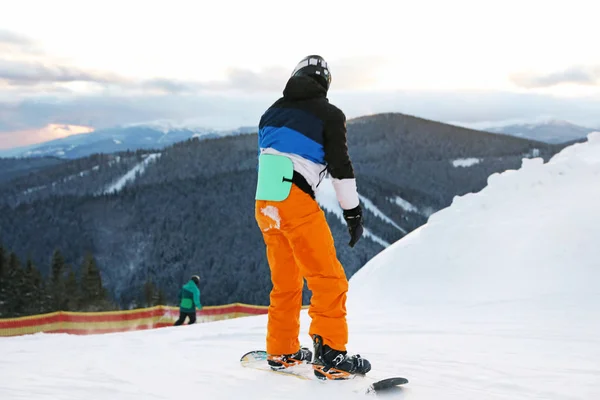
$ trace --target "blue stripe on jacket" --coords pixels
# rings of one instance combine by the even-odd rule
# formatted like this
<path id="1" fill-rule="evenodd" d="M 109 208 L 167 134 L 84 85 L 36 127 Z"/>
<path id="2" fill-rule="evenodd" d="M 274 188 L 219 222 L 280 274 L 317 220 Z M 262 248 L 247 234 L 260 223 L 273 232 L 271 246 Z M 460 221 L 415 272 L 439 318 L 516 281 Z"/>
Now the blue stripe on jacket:
<path id="1" fill-rule="evenodd" d="M 258 135 L 260 148 L 272 148 L 279 151 L 288 153 L 297 154 L 316 163 L 325 164 L 324 158 L 323 137 L 323 122 L 315 116 L 303 110 L 292 108 L 279 108 L 275 107 L 267 110 L 261 119 Z"/>
<path id="2" fill-rule="evenodd" d="M 295 130 L 285 127 L 272 127 L 268 126 L 259 130 L 259 148 L 272 148 L 281 152 L 296 154 L 314 162 L 321 164 L 325 164 L 324 157 L 324 150 L 323 146 Z"/>

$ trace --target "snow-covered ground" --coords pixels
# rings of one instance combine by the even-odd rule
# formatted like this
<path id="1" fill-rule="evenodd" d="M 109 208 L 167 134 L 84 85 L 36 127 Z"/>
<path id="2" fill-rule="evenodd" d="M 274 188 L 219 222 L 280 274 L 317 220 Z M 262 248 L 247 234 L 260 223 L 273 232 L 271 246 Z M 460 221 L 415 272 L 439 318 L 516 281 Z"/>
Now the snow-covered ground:
<path id="1" fill-rule="evenodd" d="M 123 189 L 123 187 L 129 183 L 134 181 L 138 174 L 143 174 L 146 168 L 149 163 L 154 161 L 160 157 L 162 153 L 153 153 L 146 156 L 144 160 L 139 163 L 124 175 L 106 189 L 104 191 L 105 195 L 106 194 L 117 192 Z"/>
<path id="2" fill-rule="evenodd" d="M 477 164 L 481 162 L 481 160 L 477 158 L 469 158 L 465 159 L 457 159 L 452 161 L 453 166 L 456 167 L 469 167 Z"/>
<path id="3" fill-rule="evenodd" d="M 348 304 L 350 336 L 349 349 L 371 360 L 374 367 L 370 375 L 404 375 L 411 383 L 387 397 L 408 400 L 594 400 L 600 398 L 600 142 L 600 133 L 590 135 L 588 143 L 571 146 L 545 164 L 538 160 L 525 160 L 522 169 L 493 175 L 481 192 L 460 197 L 448 208 L 433 214 L 428 223 L 384 250 L 351 278 Z M 238 358 L 248 350 L 265 347 L 266 315 L 188 326 L 97 336 L 39 335 L 0 339 L 0 399 L 87 399 L 282 399 L 335 399 L 364 398 L 345 389 L 343 382 L 304 381 L 240 367 Z M 301 340 L 308 345 L 308 315 L 303 311 Z"/>

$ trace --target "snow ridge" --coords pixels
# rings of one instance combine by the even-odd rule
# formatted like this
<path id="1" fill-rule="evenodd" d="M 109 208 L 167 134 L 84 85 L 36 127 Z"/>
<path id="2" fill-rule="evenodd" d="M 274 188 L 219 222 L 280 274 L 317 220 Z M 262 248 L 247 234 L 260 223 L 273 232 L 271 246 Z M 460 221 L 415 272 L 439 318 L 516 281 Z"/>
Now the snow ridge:
<path id="1" fill-rule="evenodd" d="M 114 183 L 104 190 L 103 194 L 108 194 L 115 193 L 121 190 L 128 183 L 134 181 L 138 173 L 142 174 L 149 163 L 158 159 L 161 155 L 161 153 L 153 153 L 148 155 L 147 155 L 145 159 L 134 167 L 123 176 Z"/>

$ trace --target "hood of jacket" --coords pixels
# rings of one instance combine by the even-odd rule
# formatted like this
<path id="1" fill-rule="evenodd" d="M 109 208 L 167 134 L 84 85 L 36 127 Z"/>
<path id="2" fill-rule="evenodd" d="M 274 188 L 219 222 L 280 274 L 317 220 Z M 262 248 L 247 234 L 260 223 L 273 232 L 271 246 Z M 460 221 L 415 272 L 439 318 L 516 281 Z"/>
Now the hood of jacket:
<path id="1" fill-rule="evenodd" d="M 314 98 L 326 98 L 327 90 L 316 80 L 307 76 L 296 76 L 289 79 L 283 92 L 284 97 L 293 100 L 300 100 Z"/>
<path id="2" fill-rule="evenodd" d="M 191 291 L 197 290 L 198 288 L 193 280 L 189 280 L 183 287 L 185 289 Z"/>

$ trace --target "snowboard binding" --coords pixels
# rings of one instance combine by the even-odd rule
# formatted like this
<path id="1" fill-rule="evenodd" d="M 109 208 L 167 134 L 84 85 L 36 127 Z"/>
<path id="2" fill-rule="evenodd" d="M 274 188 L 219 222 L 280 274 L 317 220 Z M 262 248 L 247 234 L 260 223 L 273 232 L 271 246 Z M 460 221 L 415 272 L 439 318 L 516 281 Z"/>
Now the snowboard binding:
<path id="1" fill-rule="evenodd" d="M 324 380 L 344 380 L 352 378 L 353 373 L 339 369 L 327 365 L 323 357 L 323 341 L 321 336 L 317 335 L 313 335 L 314 354 L 313 363 L 312 363 L 315 376 L 319 379 Z"/>

